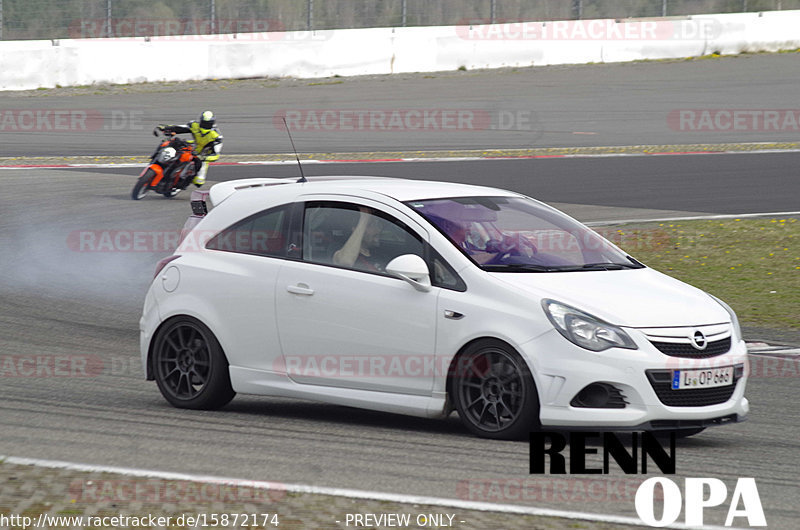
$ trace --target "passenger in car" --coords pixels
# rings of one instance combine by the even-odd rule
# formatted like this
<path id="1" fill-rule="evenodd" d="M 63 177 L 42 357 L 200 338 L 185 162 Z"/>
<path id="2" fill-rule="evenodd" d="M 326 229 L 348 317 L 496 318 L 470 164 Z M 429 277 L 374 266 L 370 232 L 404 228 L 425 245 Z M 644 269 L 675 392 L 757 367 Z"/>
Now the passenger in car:
<path id="1" fill-rule="evenodd" d="M 377 248 L 380 242 L 379 237 L 381 232 L 380 219 L 371 213 L 370 209 L 361 207 L 359 219 L 350 236 L 341 249 L 333 253 L 333 263 L 337 265 L 372 272 L 382 272 L 384 267 L 373 254 L 373 250 Z"/>

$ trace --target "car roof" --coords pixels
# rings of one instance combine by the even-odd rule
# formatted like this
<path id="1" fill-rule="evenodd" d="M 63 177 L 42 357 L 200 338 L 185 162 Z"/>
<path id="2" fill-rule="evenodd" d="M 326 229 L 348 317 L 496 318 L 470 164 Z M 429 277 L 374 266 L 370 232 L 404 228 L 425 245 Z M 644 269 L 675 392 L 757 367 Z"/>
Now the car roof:
<path id="1" fill-rule="evenodd" d="M 371 176 L 325 176 L 323 177 L 308 177 L 306 182 L 299 183 L 296 178 L 285 179 L 281 178 L 246 179 L 219 183 L 212 187 L 210 194 L 213 205 L 219 204 L 235 192 L 248 190 L 247 195 L 270 195 L 275 193 L 275 186 L 279 186 L 282 192 L 293 192 L 299 194 L 348 193 L 369 192 L 381 194 L 402 202 L 442 198 L 478 196 L 520 196 L 520 194 L 505 190 L 481 186 L 456 183 Z"/>

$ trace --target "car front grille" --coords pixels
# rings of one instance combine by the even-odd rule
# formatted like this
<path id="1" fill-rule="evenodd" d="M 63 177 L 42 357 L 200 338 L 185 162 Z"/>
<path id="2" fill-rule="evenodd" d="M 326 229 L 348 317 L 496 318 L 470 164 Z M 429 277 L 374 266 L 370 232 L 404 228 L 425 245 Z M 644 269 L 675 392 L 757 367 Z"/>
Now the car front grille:
<path id="1" fill-rule="evenodd" d="M 665 405 L 679 407 L 693 407 L 714 405 L 723 403 L 729 400 L 735 391 L 737 384 L 743 373 L 743 369 L 738 364 L 734 372 L 734 381 L 731 385 L 709 388 L 672 390 L 672 370 L 647 370 L 646 374 L 651 385 L 660 401 Z"/>
<path id="2" fill-rule="evenodd" d="M 660 351 L 666 355 L 675 357 L 692 358 L 707 358 L 712 357 L 726 353 L 731 349 L 731 338 L 729 337 L 720 340 L 709 342 L 704 350 L 697 350 L 691 343 L 660 342 L 651 340 L 651 343 Z"/>

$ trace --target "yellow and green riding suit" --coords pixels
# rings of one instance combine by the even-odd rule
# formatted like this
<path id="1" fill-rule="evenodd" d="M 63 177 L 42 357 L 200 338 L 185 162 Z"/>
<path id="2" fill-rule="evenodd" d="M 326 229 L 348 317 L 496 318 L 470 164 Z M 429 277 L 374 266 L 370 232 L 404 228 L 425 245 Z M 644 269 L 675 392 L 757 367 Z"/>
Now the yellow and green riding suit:
<path id="1" fill-rule="evenodd" d="M 173 132 L 178 134 L 185 133 L 191 133 L 194 140 L 194 152 L 197 156 L 196 163 L 196 175 L 192 182 L 198 186 L 204 184 L 209 164 L 210 163 L 219 159 L 223 143 L 223 137 L 216 127 L 209 129 L 202 129 L 198 121 L 192 121 L 185 125 L 174 125 L 162 126 L 164 130 Z"/>

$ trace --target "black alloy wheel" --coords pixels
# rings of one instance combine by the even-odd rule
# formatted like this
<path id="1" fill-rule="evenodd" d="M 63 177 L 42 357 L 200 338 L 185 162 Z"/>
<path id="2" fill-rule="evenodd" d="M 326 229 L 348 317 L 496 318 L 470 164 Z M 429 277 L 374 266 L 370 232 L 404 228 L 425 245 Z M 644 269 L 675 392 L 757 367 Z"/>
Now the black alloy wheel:
<path id="1" fill-rule="evenodd" d="M 214 409 L 224 406 L 234 397 L 235 393 L 231 386 L 227 360 L 218 342 L 211 331 L 199 321 L 190 317 L 177 317 L 166 324 L 160 329 L 155 339 L 152 366 L 157 384 L 163 396 L 173 405 L 180 408 L 201 409 Z"/>
<path id="2" fill-rule="evenodd" d="M 503 342 L 494 340 L 484 340 L 473 344 L 464 351 L 457 360 L 451 389 L 456 408 L 462 421 L 468 429 L 479 436 L 498 439 L 519 439 L 527 436 L 529 432 L 539 427 L 539 403 L 536 388 L 530 371 L 519 354 Z"/>

